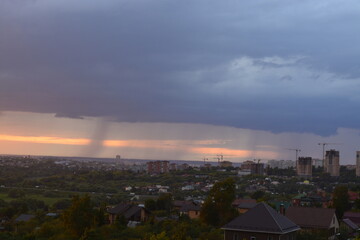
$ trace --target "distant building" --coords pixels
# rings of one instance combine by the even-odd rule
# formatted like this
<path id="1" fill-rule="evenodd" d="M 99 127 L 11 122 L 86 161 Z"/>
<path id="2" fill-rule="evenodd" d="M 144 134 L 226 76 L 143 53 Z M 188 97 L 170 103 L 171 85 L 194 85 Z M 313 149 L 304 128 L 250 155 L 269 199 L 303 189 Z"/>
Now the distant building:
<path id="1" fill-rule="evenodd" d="M 242 163 L 241 164 L 241 170 L 251 170 L 251 165 L 255 162 L 251 161 L 247 160 L 249 161 L 246 161 Z"/>
<path id="2" fill-rule="evenodd" d="M 182 163 L 184 164 L 178 165 L 177 169 L 178 167 L 178 171 L 179 170 L 183 171 L 189 169 L 190 167 L 190 165 L 186 163 Z"/>
<path id="3" fill-rule="evenodd" d="M 268 162 L 268 166 L 271 168 L 273 168 L 286 169 L 291 167 L 295 167 L 295 165 L 296 165 L 294 161 L 290 160 L 269 160 Z"/>
<path id="4" fill-rule="evenodd" d="M 297 163 L 297 175 L 301 177 L 311 177 L 312 175 L 312 158 L 310 157 L 299 157 Z"/>
<path id="5" fill-rule="evenodd" d="M 144 222 L 145 221 L 149 218 L 150 214 L 148 210 L 143 207 L 135 205 L 122 203 L 112 208 L 108 208 L 107 211 L 109 215 L 109 223 L 111 224 L 115 224 L 118 219 L 122 216 L 128 221 Z"/>
<path id="6" fill-rule="evenodd" d="M 239 177 L 246 176 L 251 174 L 251 169 L 242 169 L 244 170 L 240 170 L 239 169 L 238 174 Z"/>
<path id="7" fill-rule="evenodd" d="M 170 166 L 170 171 L 176 171 L 177 169 L 177 167 L 176 163 L 171 163 Z"/>
<path id="8" fill-rule="evenodd" d="M 228 161 L 223 161 L 219 163 L 221 168 L 232 167 L 232 162 Z"/>
<path id="9" fill-rule="evenodd" d="M 333 149 L 326 151 L 324 165 L 324 172 L 331 174 L 329 175 L 332 176 L 339 176 L 340 171 L 339 160 L 340 159 L 339 155 L 339 151 L 337 151 Z"/>
<path id="10" fill-rule="evenodd" d="M 169 161 L 150 161 L 152 162 L 147 162 L 147 172 L 150 174 L 155 174 L 168 173 L 169 171 Z"/>
<path id="11" fill-rule="evenodd" d="M 315 168 L 322 167 L 323 167 L 323 160 L 321 159 L 313 159 L 313 165 Z"/>
<path id="12" fill-rule="evenodd" d="M 360 151 L 357 151 L 356 154 L 356 176 L 358 176 L 359 178 L 360 174 Z"/>
<path id="13" fill-rule="evenodd" d="M 120 155 L 116 155 L 116 160 L 121 160 L 121 156 Z"/>
<path id="14" fill-rule="evenodd" d="M 264 164 L 262 163 L 254 163 L 254 161 L 251 165 L 251 174 L 262 175 L 264 175 Z"/>

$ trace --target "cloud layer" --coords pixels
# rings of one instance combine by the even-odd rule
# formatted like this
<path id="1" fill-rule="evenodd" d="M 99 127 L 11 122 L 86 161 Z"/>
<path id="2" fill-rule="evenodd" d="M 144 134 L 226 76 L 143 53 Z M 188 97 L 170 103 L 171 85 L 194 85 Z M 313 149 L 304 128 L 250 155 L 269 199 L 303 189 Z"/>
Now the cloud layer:
<path id="1" fill-rule="evenodd" d="M 0 111 L 24 111 L 46 113 L 54 113 L 59 117 L 80 118 L 84 116 L 108 117 L 116 121 L 201 123 L 280 132 L 310 132 L 323 135 L 334 133 L 339 127 L 360 129 L 360 115 L 355 112 L 359 105 L 360 71 L 358 60 L 360 49 L 358 42 L 360 35 L 354 24 L 360 21 L 360 3 L 356 1 L 288 1 L 286 5 L 281 1 L 114 1 L 78 1 L 62 0 L 14 1 L 6 0 L 0 2 Z"/>

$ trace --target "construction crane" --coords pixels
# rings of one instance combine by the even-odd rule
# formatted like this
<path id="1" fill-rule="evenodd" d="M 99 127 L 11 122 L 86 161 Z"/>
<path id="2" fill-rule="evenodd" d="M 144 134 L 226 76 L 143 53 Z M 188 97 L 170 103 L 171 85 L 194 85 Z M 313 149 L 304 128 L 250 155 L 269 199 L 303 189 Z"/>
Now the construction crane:
<path id="1" fill-rule="evenodd" d="M 297 163 L 298 157 L 298 153 L 301 152 L 301 149 L 292 149 L 288 148 L 287 150 L 295 151 L 296 153 L 295 163 L 296 161 Z"/>
<path id="2" fill-rule="evenodd" d="M 217 156 L 213 159 L 217 159 L 219 164 L 221 162 L 223 161 L 223 154 L 220 154 L 216 155 Z"/>
<path id="3" fill-rule="evenodd" d="M 323 142 L 325 143 L 318 143 L 318 145 L 322 145 L 323 155 L 323 159 L 322 159 L 324 163 L 325 159 L 325 146 L 328 145 L 339 145 L 342 143 L 327 143 Z"/>

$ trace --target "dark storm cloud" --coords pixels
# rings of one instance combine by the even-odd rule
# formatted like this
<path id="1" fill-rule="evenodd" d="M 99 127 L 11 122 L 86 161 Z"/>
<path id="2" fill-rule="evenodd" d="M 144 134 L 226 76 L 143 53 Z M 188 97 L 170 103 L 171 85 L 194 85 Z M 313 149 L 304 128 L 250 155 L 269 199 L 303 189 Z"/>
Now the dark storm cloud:
<path id="1" fill-rule="evenodd" d="M 360 33 L 356 29 L 356 23 L 360 21 L 360 4 L 356 1 L 286 1 L 221 1 L 12 1 L 0 2 L 0 111 L 6 110 L 55 113 L 59 117 L 107 116 L 118 121 L 143 122 L 184 122 L 223 125 L 280 132 L 286 131 L 332 133 L 339 127 L 359 128 L 360 116 L 353 111 L 359 106 L 360 70 L 358 60 L 360 49 L 358 44 Z"/>

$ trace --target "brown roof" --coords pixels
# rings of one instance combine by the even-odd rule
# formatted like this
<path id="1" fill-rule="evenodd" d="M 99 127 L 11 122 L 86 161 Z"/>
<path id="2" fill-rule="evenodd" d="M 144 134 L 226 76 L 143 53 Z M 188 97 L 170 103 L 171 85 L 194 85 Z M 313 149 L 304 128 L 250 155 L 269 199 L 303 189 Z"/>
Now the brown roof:
<path id="1" fill-rule="evenodd" d="M 300 229 L 295 223 L 291 221 L 286 217 L 278 213 L 268 205 L 264 203 L 259 203 L 253 208 L 244 213 L 225 225 L 222 229 L 227 230 L 237 231 L 258 232 L 263 232 L 279 234 L 284 234 L 290 232 L 296 231 Z"/>
<path id="2" fill-rule="evenodd" d="M 314 208 L 300 207 L 296 207 L 290 206 L 286 211 L 286 217 L 287 217 L 298 225 L 303 228 L 323 228 L 328 229 L 330 226 L 332 220 L 335 215 L 335 209 L 327 208 Z"/>

